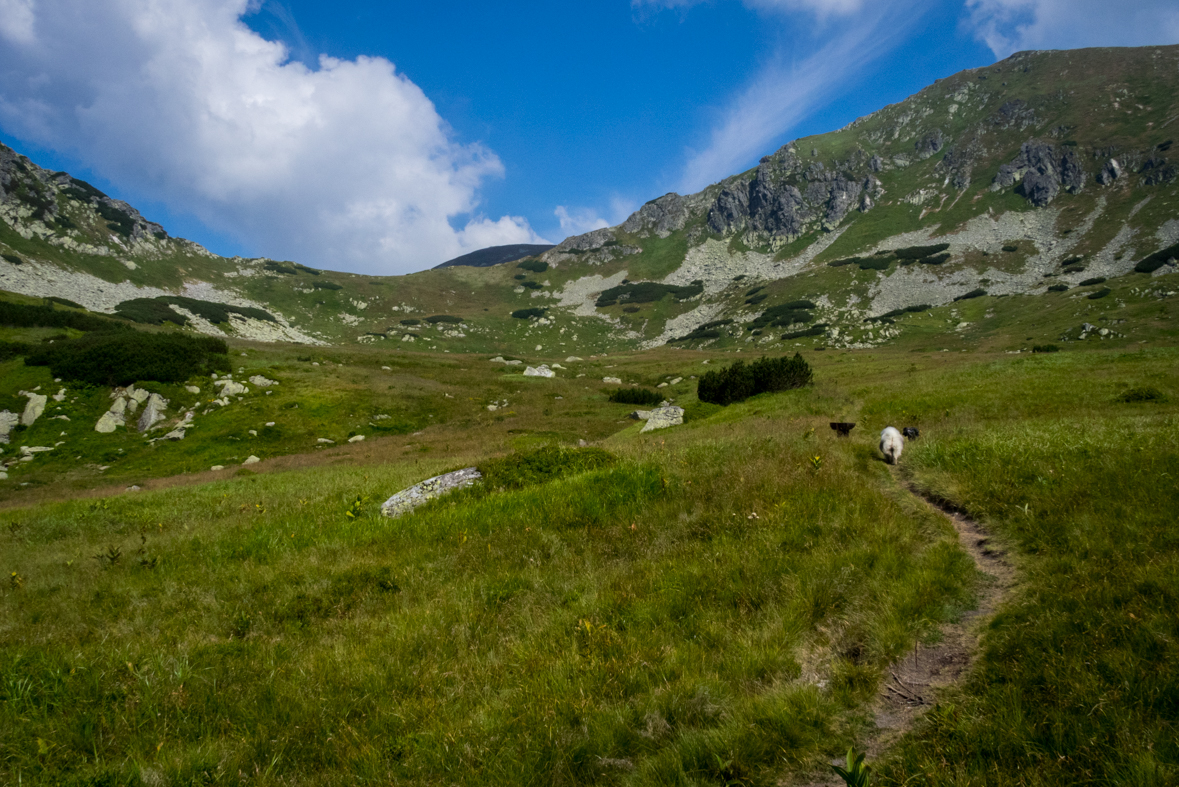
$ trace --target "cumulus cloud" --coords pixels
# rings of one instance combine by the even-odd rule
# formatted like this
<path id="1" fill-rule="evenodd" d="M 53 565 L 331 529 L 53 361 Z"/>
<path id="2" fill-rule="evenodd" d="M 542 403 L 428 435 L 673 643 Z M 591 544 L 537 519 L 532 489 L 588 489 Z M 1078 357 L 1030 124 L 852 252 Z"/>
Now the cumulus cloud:
<path id="1" fill-rule="evenodd" d="M 0 127 L 22 139 L 77 155 L 99 174 L 137 193 L 193 215 L 268 256 L 291 258 L 329 268 L 388 273 L 421 269 L 485 245 L 543 242 L 520 216 L 492 219 L 477 215 L 479 186 L 485 179 L 504 175 L 498 156 L 478 144 L 460 144 L 425 94 L 384 58 L 337 59 L 321 55 L 315 70 L 289 58 L 289 50 L 252 32 L 241 20 L 250 5 L 243 0 L 0 0 Z"/>
<path id="2" fill-rule="evenodd" d="M 767 152 L 772 142 L 832 98 L 834 93 L 864 71 L 867 64 L 894 48 L 928 3 L 923 0 L 900 0 L 887 4 L 874 4 L 834 31 L 817 51 L 797 63 L 790 62 L 786 52 L 779 52 L 723 110 L 705 148 L 690 153 L 681 178 L 680 189 L 689 194 L 739 171 Z"/>
<path id="3" fill-rule="evenodd" d="M 1031 49 L 1058 49 L 1100 46 L 1136 46 L 1179 43 L 1179 9 L 1172 0 L 1125 0 L 1115 3 L 1104 0 L 966 0 L 968 23 L 979 40 L 984 42 L 1000 60 L 1017 51 Z"/>
<path id="4" fill-rule="evenodd" d="M 606 219 L 602 218 L 596 211 L 586 208 L 575 208 L 572 212 L 565 206 L 558 206 L 553 213 L 558 218 L 561 230 L 567 237 L 582 234 L 589 231 L 610 226 Z"/>

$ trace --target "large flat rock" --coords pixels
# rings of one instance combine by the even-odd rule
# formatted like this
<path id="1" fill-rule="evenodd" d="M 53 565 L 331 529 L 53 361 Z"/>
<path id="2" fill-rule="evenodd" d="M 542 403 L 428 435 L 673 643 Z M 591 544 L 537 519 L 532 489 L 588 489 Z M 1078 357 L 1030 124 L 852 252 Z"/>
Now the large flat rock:
<path id="1" fill-rule="evenodd" d="M 393 495 L 381 507 L 382 514 L 392 518 L 398 517 L 423 504 L 453 491 L 471 486 L 482 478 L 481 474 L 474 466 L 430 478 Z"/>

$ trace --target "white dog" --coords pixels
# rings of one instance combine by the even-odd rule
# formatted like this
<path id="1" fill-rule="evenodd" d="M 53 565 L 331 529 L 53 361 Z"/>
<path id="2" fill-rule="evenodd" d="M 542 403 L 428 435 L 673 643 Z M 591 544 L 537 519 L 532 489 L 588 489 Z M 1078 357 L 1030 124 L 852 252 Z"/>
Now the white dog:
<path id="1" fill-rule="evenodd" d="M 892 426 L 888 426 L 882 431 L 880 441 L 880 449 L 883 454 L 886 461 L 890 464 L 896 464 L 901 456 L 903 448 L 903 438 L 900 432 Z"/>

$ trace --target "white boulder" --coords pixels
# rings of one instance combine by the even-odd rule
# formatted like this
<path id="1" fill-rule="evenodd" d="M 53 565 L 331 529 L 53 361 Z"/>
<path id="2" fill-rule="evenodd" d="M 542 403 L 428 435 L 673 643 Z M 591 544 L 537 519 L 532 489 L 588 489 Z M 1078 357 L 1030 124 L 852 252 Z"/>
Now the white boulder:
<path id="1" fill-rule="evenodd" d="M 681 425 L 683 421 L 684 409 L 677 406 L 662 406 L 651 411 L 641 431 L 642 433 L 677 425 Z"/>
<path id="2" fill-rule="evenodd" d="M 525 376 L 550 378 L 555 377 L 555 372 L 546 365 L 543 364 L 537 367 L 527 366 L 523 374 Z"/>
<path id="3" fill-rule="evenodd" d="M 28 426 L 32 426 L 44 411 L 48 399 L 45 395 L 21 391 L 22 395 L 28 396 L 28 401 L 20 420 L 21 425 Z"/>
<path id="4" fill-rule="evenodd" d="M 386 517 L 396 518 L 429 501 L 453 491 L 471 486 L 483 477 L 474 466 L 464 469 L 433 477 L 399 492 L 390 497 L 381 507 L 381 513 Z"/>

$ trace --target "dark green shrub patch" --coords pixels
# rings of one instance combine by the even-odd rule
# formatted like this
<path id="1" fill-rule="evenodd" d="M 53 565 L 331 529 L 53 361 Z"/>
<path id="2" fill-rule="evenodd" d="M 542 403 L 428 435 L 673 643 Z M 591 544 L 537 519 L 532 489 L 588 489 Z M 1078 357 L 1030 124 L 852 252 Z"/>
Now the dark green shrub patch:
<path id="1" fill-rule="evenodd" d="M 288 275 L 297 275 L 298 271 L 289 264 L 268 260 L 263 265 L 264 269 L 270 272 Z"/>
<path id="2" fill-rule="evenodd" d="M 133 231 L 134 225 L 134 221 L 130 215 L 124 211 L 113 206 L 101 203 L 96 206 L 97 213 L 107 221 L 107 227 L 114 232 L 125 237 L 129 237 Z"/>
<path id="3" fill-rule="evenodd" d="M 791 332 L 784 333 L 780 338 L 783 340 L 790 340 L 814 336 L 819 336 L 824 334 L 827 327 L 827 323 L 818 323 L 808 328 Z"/>
<path id="4" fill-rule="evenodd" d="M 714 404 L 727 405 L 761 393 L 787 390 L 805 386 L 813 382 L 813 372 L 803 358 L 797 352 L 792 358 L 784 356 L 774 359 L 762 358 L 747 365 L 741 360 L 726 368 L 708 373 L 699 379 L 697 394 L 700 401 Z"/>
<path id="5" fill-rule="evenodd" d="M 762 302 L 767 299 L 768 293 L 762 292 L 747 298 L 746 297 L 745 304 L 750 305 L 755 305 Z"/>
<path id="6" fill-rule="evenodd" d="M 107 195 L 87 182 L 76 178 L 70 177 L 71 186 L 62 190 L 68 195 L 82 202 L 88 202 L 92 199 L 106 199 Z"/>
<path id="7" fill-rule="evenodd" d="M 1128 403 L 1155 402 L 1164 403 L 1169 399 L 1163 392 L 1156 388 L 1148 386 L 1130 388 L 1118 397 L 1118 401 Z"/>
<path id="8" fill-rule="evenodd" d="M 904 312 L 915 313 L 923 312 L 933 307 L 929 304 L 919 304 L 913 306 L 905 307 Z"/>
<path id="9" fill-rule="evenodd" d="M 399 324 L 407 326 L 415 326 L 421 324 L 421 320 L 413 318 L 409 318 L 401 320 Z"/>
<path id="10" fill-rule="evenodd" d="M 890 257 L 877 257 L 873 258 L 863 258 L 857 263 L 860 270 L 876 270 L 880 271 L 887 270 L 891 265 L 894 260 Z"/>
<path id="11" fill-rule="evenodd" d="M 1078 265 L 1082 263 L 1084 259 L 1082 255 L 1073 255 L 1066 258 L 1060 263 L 1062 267 L 1066 267 Z"/>
<path id="12" fill-rule="evenodd" d="M 1018 252 L 1018 246 L 1014 245 L 1002 245 L 1002 251 L 1007 253 Z"/>
<path id="13" fill-rule="evenodd" d="M 801 310 L 813 309 L 817 307 L 815 303 L 809 300 L 803 299 L 799 299 L 782 304 L 784 309 Z"/>
<path id="14" fill-rule="evenodd" d="M 794 303 L 781 304 L 768 308 L 747 326 L 748 330 L 756 330 L 768 326 L 783 327 L 798 323 L 810 323 L 814 318 L 810 311 L 794 307 Z"/>
<path id="15" fill-rule="evenodd" d="M 644 405 L 653 406 L 661 403 L 665 397 L 655 391 L 643 388 L 617 388 L 610 393 L 608 397 L 609 402 L 636 405 Z"/>
<path id="16" fill-rule="evenodd" d="M 949 253 L 942 253 L 921 258 L 917 261 L 919 264 L 930 265 L 939 265 L 943 264 L 949 260 L 951 256 Z"/>
<path id="17" fill-rule="evenodd" d="M 522 282 L 521 285 L 527 289 L 536 290 L 542 289 L 543 285 L 535 281 L 528 280 Z"/>
<path id="18" fill-rule="evenodd" d="M 72 308 L 85 310 L 85 307 L 71 300 L 57 296 L 48 296 L 45 301 L 55 303 Z"/>
<path id="19" fill-rule="evenodd" d="M 764 289 L 764 285 L 759 285 L 748 290 L 745 294 L 746 298 L 754 295 L 760 291 Z"/>
<path id="20" fill-rule="evenodd" d="M 6 361 L 12 358 L 28 354 L 31 350 L 31 345 L 21 342 L 12 342 L 0 341 L 0 362 Z"/>
<path id="21" fill-rule="evenodd" d="M 582 448 L 568 448 L 557 446 L 548 446 L 528 452 L 515 453 L 505 457 L 486 460 L 477 467 L 483 478 L 483 489 L 487 491 L 520 489 L 540 484 L 566 476 L 612 466 L 617 462 L 617 458 L 604 450 L 592 447 Z"/>
<path id="22" fill-rule="evenodd" d="M 548 263 L 535 259 L 524 259 L 515 266 L 520 269 L 530 271 L 536 273 L 541 273 L 547 271 L 549 267 Z"/>
<path id="23" fill-rule="evenodd" d="M 980 297 L 987 295 L 987 290 L 979 288 L 956 297 L 952 300 L 958 301 Z"/>
<path id="24" fill-rule="evenodd" d="M 19 256 L 12 254 L 6 253 L 2 253 L 0 257 L 12 264 L 17 265 L 23 265 L 23 260 Z"/>
<path id="25" fill-rule="evenodd" d="M 459 324 L 463 322 L 463 318 L 451 315 L 435 315 L 424 318 L 426 322 L 432 324 L 444 323 L 447 324 Z"/>
<path id="26" fill-rule="evenodd" d="M 630 305 L 632 306 L 627 306 L 623 308 L 623 312 L 629 314 L 637 313 L 641 310 L 639 306 Z"/>
<path id="27" fill-rule="evenodd" d="M 512 277 L 516 280 L 521 281 L 527 278 L 527 274 L 517 274 Z"/>
<path id="28" fill-rule="evenodd" d="M 231 371 L 224 340 L 212 337 L 198 337 L 172 333 L 121 332 L 95 334 L 42 347 L 30 352 L 25 361 L 28 366 L 48 366 L 55 376 L 96 385 L 113 386 L 148 380 L 169 383 L 182 382 L 196 375 Z"/>
<path id="29" fill-rule="evenodd" d="M 312 283 L 313 289 L 320 290 L 339 290 L 343 289 L 342 285 L 328 281 L 316 281 Z"/>
<path id="30" fill-rule="evenodd" d="M 895 309 L 877 316 L 865 318 L 863 322 L 867 323 L 871 322 L 886 321 L 891 321 L 891 318 L 903 315 L 905 313 L 906 309 Z"/>
<path id="31" fill-rule="evenodd" d="M 1099 290 L 1088 295 L 1087 298 L 1091 300 L 1101 299 L 1111 294 L 1112 290 L 1109 288 L 1103 288 Z"/>
<path id="32" fill-rule="evenodd" d="M 315 269 L 305 265 L 297 263 L 291 263 L 298 270 L 311 275 L 316 276 L 321 275 L 322 271 L 318 269 Z"/>
<path id="33" fill-rule="evenodd" d="M 721 337 L 721 331 L 714 329 L 697 328 L 688 334 L 684 336 L 671 339 L 669 343 L 689 342 L 690 341 L 716 339 Z"/>
<path id="34" fill-rule="evenodd" d="M 832 261 L 826 264 L 830 267 L 840 267 L 853 264 L 857 264 L 864 258 L 856 257 L 851 257 Z"/>
<path id="35" fill-rule="evenodd" d="M 130 326 L 112 319 L 91 314 L 72 311 L 58 310 L 49 305 L 29 305 L 0 301 L 0 325 L 15 327 L 46 327 L 69 328 L 88 332 L 101 331 L 130 330 Z"/>
<path id="36" fill-rule="evenodd" d="M 917 246 L 901 248 L 895 250 L 895 256 L 899 259 L 910 259 L 917 260 L 939 254 L 949 249 L 949 243 L 941 243 L 925 246 Z"/>
<path id="37" fill-rule="evenodd" d="M 1059 352 L 1060 348 L 1056 345 L 1050 344 L 1045 345 L 1037 345 L 1033 346 L 1032 351 L 1034 353 L 1050 353 Z"/>
<path id="38" fill-rule="evenodd" d="M 1144 258 L 1136 264 L 1134 270 L 1141 273 L 1151 273 L 1166 264 L 1171 260 L 1179 258 L 1179 244 L 1175 244 L 1158 251 Z"/>
<path id="39" fill-rule="evenodd" d="M 1104 277 L 1093 277 L 1084 280 L 1079 283 L 1079 286 L 1090 286 L 1104 283 L 1107 279 Z"/>
<path id="40" fill-rule="evenodd" d="M 276 318 L 268 312 L 257 308 L 237 306 L 212 302 L 180 296 L 160 296 L 153 299 L 146 298 L 134 299 L 120 303 L 116 308 L 116 314 L 136 322 L 147 324 L 161 324 L 171 322 L 182 326 L 187 323 L 187 319 L 171 309 L 170 305 L 179 306 L 214 324 L 228 324 L 230 314 L 237 314 L 243 317 L 272 322 L 277 322 Z"/>
<path id="41" fill-rule="evenodd" d="M 1068 290 L 1069 286 L 1065 284 L 1055 284 L 1048 287 L 1048 291 L 1055 292 L 1063 292 Z"/>
<path id="42" fill-rule="evenodd" d="M 535 317 L 538 318 L 543 316 L 547 310 L 547 308 L 539 307 L 533 307 L 529 308 L 521 309 L 512 312 L 511 317 L 519 319 L 527 319 Z"/>
<path id="43" fill-rule="evenodd" d="M 614 305 L 619 302 L 646 303 L 658 301 L 670 294 L 678 300 L 685 300 L 700 295 L 703 291 L 702 284 L 693 284 L 686 286 L 679 286 L 660 284 L 652 282 L 628 283 L 604 290 L 597 300 L 596 306 L 603 307 Z"/>

